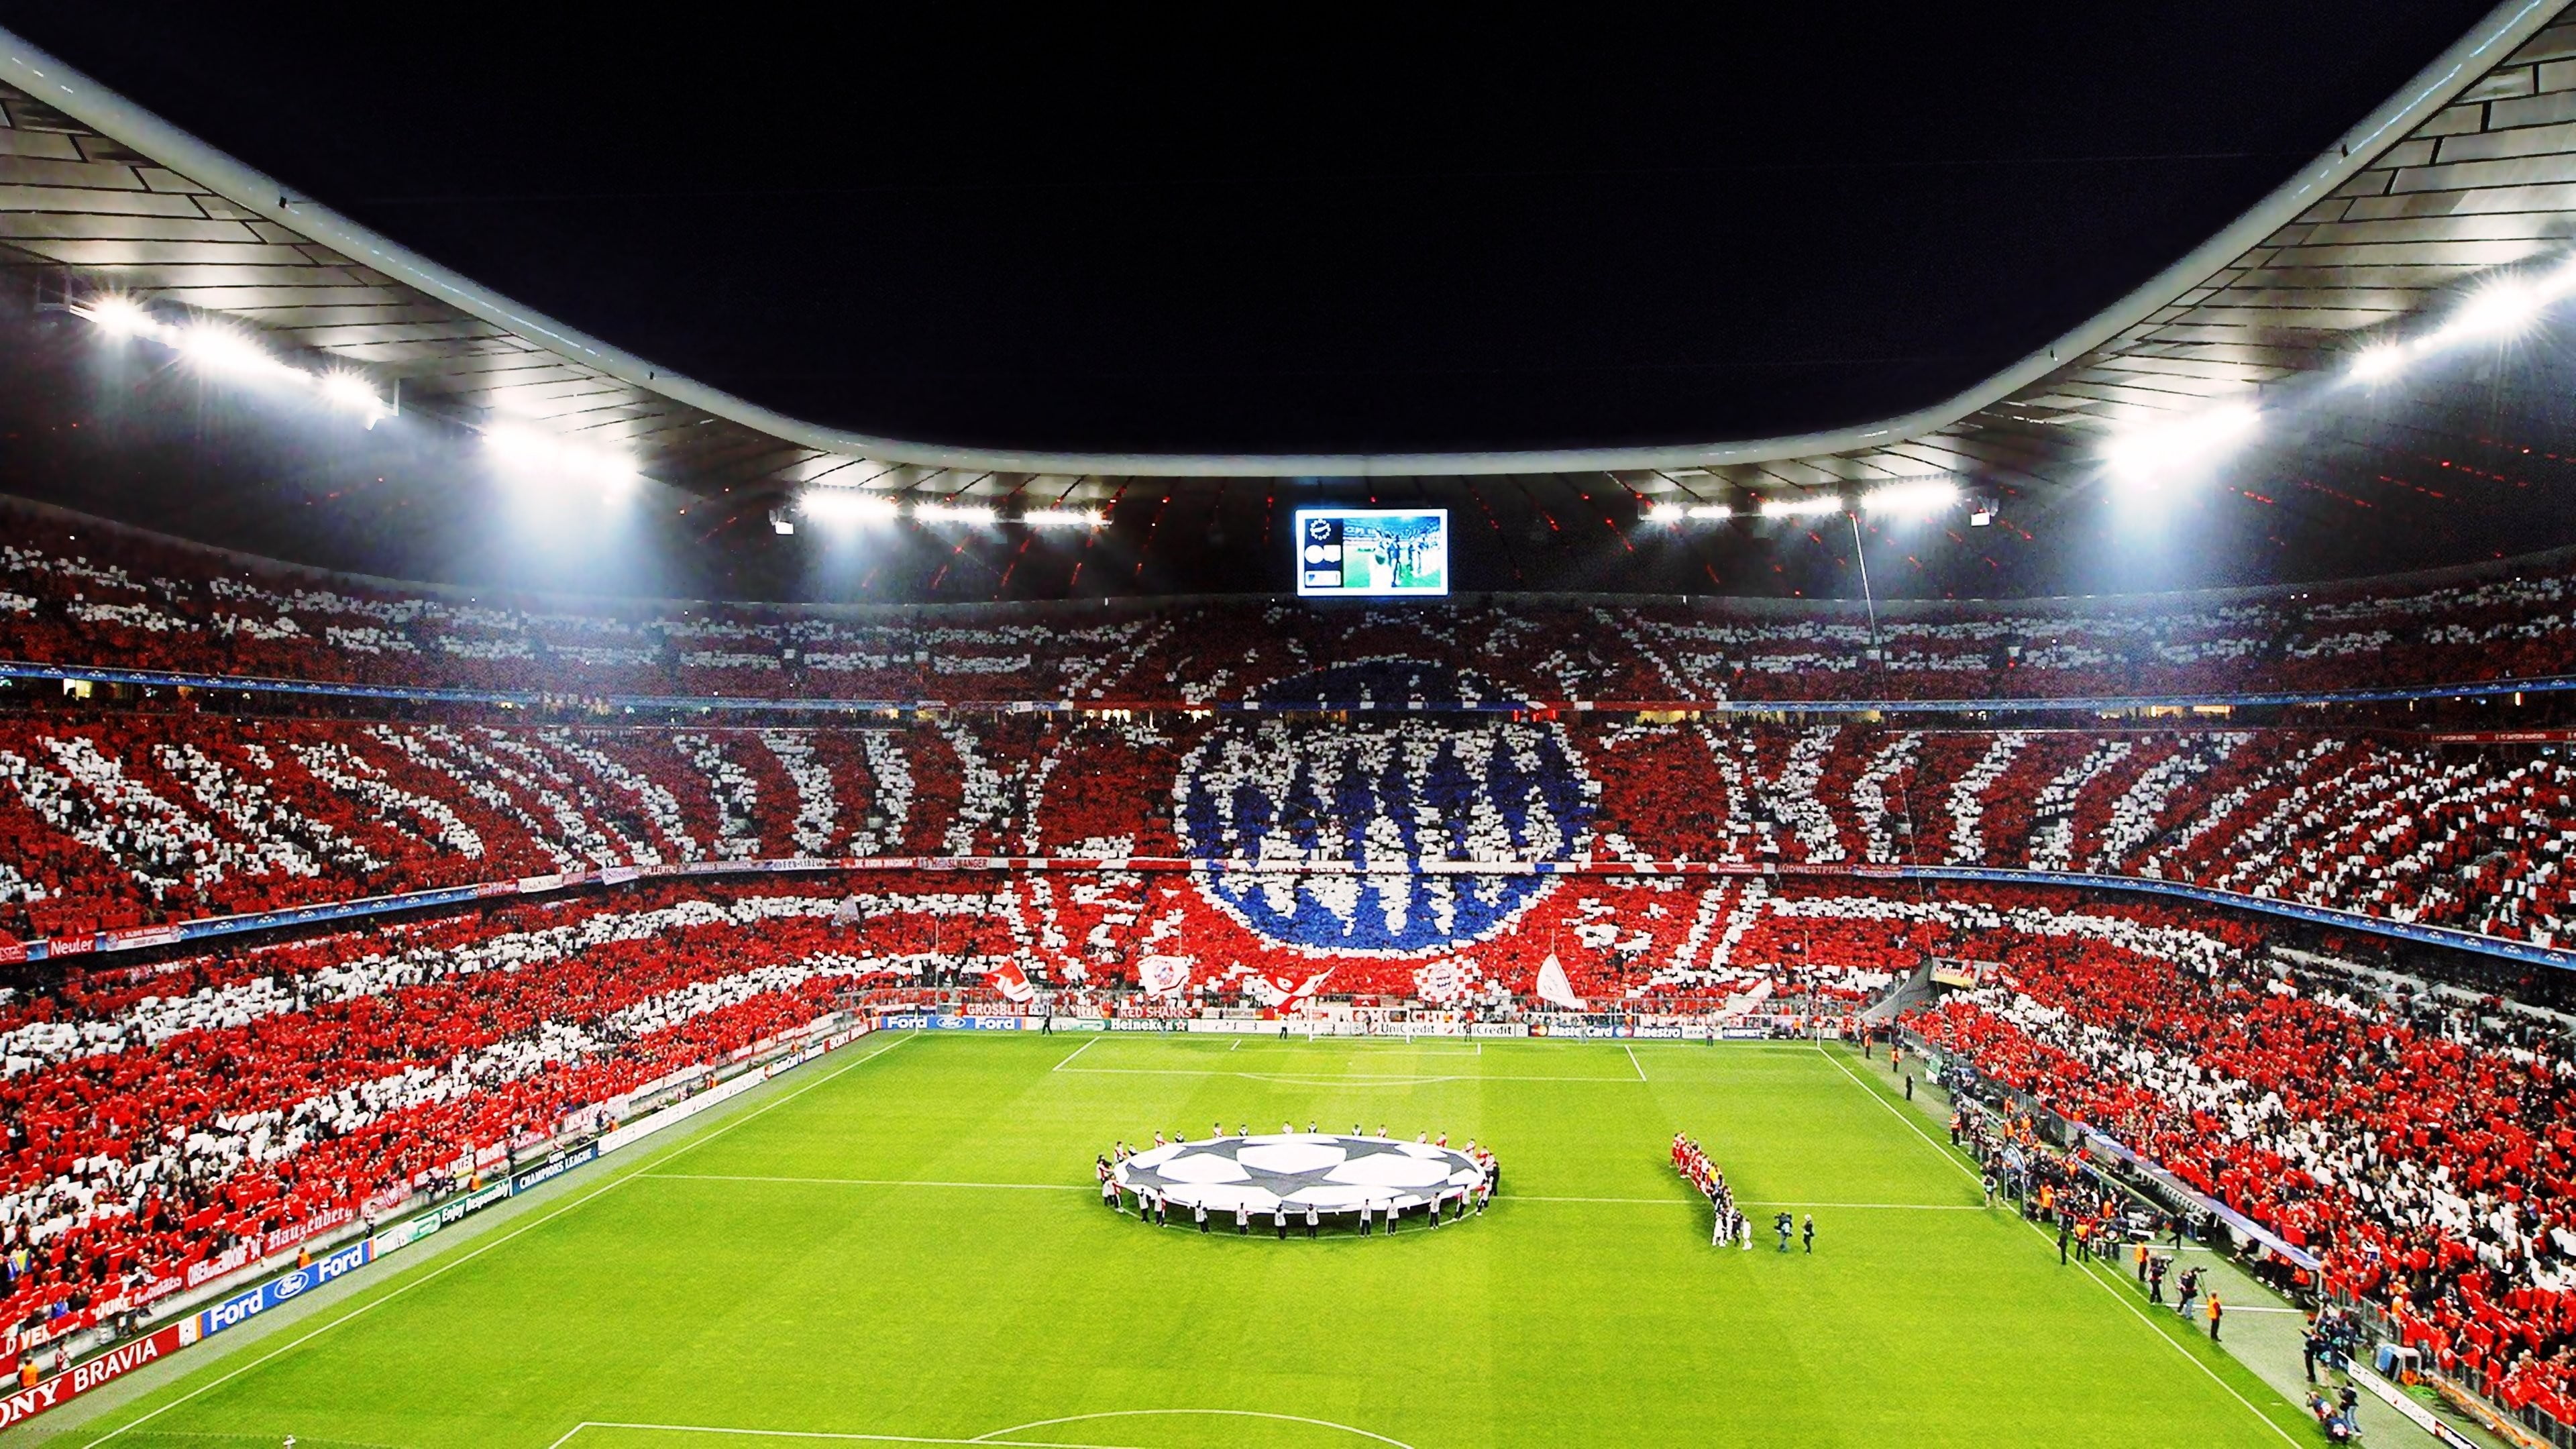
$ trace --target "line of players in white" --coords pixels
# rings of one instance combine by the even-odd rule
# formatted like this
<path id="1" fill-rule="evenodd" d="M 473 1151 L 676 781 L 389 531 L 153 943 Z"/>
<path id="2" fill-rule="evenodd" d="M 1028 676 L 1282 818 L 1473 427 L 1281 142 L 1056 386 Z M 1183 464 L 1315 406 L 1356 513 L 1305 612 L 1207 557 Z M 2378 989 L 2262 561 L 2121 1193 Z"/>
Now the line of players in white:
<path id="1" fill-rule="evenodd" d="M 1469 1138 L 1461 1150 L 1481 1171 L 1473 1186 L 1441 1187 L 1427 1200 L 1412 1206 L 1431 1229 L 1441 1225 L 1444 1208 L 1451 1222 L 1484 1213 L 1499 1184 L 1501 1167 L 1495 1155 Z M 1282 1201 L 1266 1214 L 1239 1203 L 1233 1210 L 1237 1235 L 1250 1235 L 1256 1217 L 1269 1217 L 1279 1239 L 1290 1237 L 1292 1221 L 1301 1220 L 1308 1238 L 1317 1237 L 1324 1212 L 1315 1203 L 1293 1204 Z M 1391 1195 L 1387 1199 L 1361 1202 L 1355 1208 L 1332 1208 L 1333 1215 L 1354 1214 L 1359 1235 L 1368 1237 L 1380 1221 L 1387 1235 L 1393 1235 L 1407 1206 Z M 1145 1148 L 1132 1148 L 1121 1139 L 1109 1153 L 1096 1157 L 1095 1168 L 1104 1206 L 1123 1213 L 1126 1209 L 1114 1168 Z M 1153 1226 L 1169 1225 L 1171 1206 L 1165 1195 L 1141 1186 L 1132 1190 L 1139 1220 Z M 1188 1205 L 1199 1232 L 1211 1232 L 1211 1214 L 1204 1202 Z M 1417 1134 L 1417 1144 L 1449 1148 L 1447 1132 Z M 1185 1132 L 1168 1137 L 1158 1128 L 1152 1141 L 1155 1148 L 1189 1141 Z M 1221 1121 L 1211 1124 L 1210 1139 L 1226 1136 Z M 1383 1123 L 1374 1136 L 1379 1140 L 1393 1140 Z M 1297 1135 L 1293 1123 L 1282 1123 L 1282 1136 Z M 1368 1136 L 1362 1124 L 1354 1123 L 1351 1137 Z M 1308 1136 L 1321 1135 L 1318 1125 L 1311 1121 L 1305 1131 Z M 1247 1123 L 1235 1135 L 1249 1139 L 1253 1134 Z"/>

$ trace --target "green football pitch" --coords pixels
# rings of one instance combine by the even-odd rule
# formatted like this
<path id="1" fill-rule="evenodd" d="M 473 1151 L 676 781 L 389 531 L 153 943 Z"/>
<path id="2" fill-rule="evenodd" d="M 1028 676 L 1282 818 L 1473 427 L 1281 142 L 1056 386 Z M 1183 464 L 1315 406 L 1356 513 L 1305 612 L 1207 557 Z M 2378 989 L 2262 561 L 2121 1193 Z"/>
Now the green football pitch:
<path id="1" fill-rule="evenodd" d="M 1314 1042 L 1254 1038 L 924 1035 L 870 1038 L 792 1075 L 706 1127 L 607 1161 L 468 1246 L 427 1257 L 266 1336 L 196 1348 L 184 1375 L 52 1440 L 140 1449 L 366 1445 L 419 1449 L 812 1449 L 826 1443 L 1449 1448 L 1492 1444 L 2229 1446 L 2314 1443 L 2314 1427 L 2252 1375 L 2096 1270 L 2060 1267 L 2052 1243 L 2007 1210 L 1985 1210 L 1965 1163 L 1881 1085 L 1884 1073 L 1813 1045 Z M 1090 1163 L 1115 1138 L 1307 1121 L 1479 1138 L 1502 1155 L 1504 1187 L 1488 1215 L 1439 1230 L 1314 1241 L 1149 1228 L 1099 1205 Z M 1674 1131 L 1698 1134 L 1763 1226 L 1776 1205 L 1816 1215 L 1816 1253 L 1711 1248 L 1709 1213 L 1667 1165 Z"/>

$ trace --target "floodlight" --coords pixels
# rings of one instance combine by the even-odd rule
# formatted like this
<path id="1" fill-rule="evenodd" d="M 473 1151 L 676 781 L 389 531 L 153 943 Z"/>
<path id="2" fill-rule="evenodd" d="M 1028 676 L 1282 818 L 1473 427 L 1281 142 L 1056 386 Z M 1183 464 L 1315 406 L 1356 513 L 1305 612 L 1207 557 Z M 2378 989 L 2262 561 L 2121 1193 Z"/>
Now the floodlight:
<path id="1" fill-rule="evenodd" d="M 243 374 L 288 370 L 245 335 L 225 327 L 201 323 L 186 328 L 178 334 L 177 345 L 182 354 L 201 367 L 213 372 Z"/>
<path id="2" fill-rule="evenodd" d="M 1688 518 L 1703 521 L 1722 521 L 1735 517 L 1735 510 L 1728 506 L 1703 504 L 1690 507 L 1687 511 Z"/>
<path id="3" fill-rule="evenodd" d="M 2105 457 L 2113 474 L 2132 483 L 2150 482 L 2176 469 L 2197 464 L 2259 427 L 2260 413 L 2251 403 L 2223 404 L 2180 419 L 2133 429 L 2114 437 L 2105 448 Z"/>
<path id="4" fill-rule="evenodd" d="M 1671 503 L 1658 503 L 1648 508 L 1645 515 L 1648 521 L 1659 523 L 1670 523 L 1680 521 L 1686 514 L 1682 506 Z"/>
<path id="5" fill-rule="evenodd" d="M 485 430 L 485 445 L 505 464 L 526 472 L 556 475 L 601 486 L 607 496 L 614 497 L 641 480 L 635 461 L 615 450 L 592 446 L 519 425 L 502 424 Z"/>
<path id="6" fill-rule="evenodd" d="M 1104 521 L 1104 514 L 1096 509 L 1047 508 L 1018 514 L 1018 521 L 1031 527 L 1099 527 Z"/>
<path id="7" fill-rule="evenodd" d="M 83 307 L 73 309 L 107 332 L 120 336 L 155 330 L 158 326 L 145 309 L 131 298 L 123 295 L 110 293 L 94 297 Z"/>
<path id="8" fill-rule="evenodd" d="M 900 508 L 891 498 L 844 488 L 811 488 L 800 496 L 798 507 L 807 517 L 828 524 L 853 524 L 888 522 L 899 516 Z"/>
<path id="9" fill-rule="evenodd" d="M 1921 517 L 1955 505 L 1961 497 L 1958 485 L 1948 479 L 1924 479 L 1882 485 L 1867 492 L 1861 499 L 1862 510 L 1875 514 L 1897 514 Z"/>
<path id="10" fill-rule="evenodd" d="M 932 522 L 950 522 L 987 525 L 997 522 L 998 514 L 993 507 L 982 505 L 965 505 L 949 503 L 924 503 L 913 506 L 912 515 L 917 521 Z"/>
<path id="11" fill-rule="evenodd" d="M 2445 335 L 2453 337 L 2472 337 L 2488 335 L 2507 335 L 2522 330 L 2535 318 L 2544 300 L 2538 290 L 2517 279 L 2495 282 L 2475 293 L 2443 329 Z"/>
<path id="12" fill-rule="evenodd" d="M 528 428 L 511 425 L 498 425 L 484 431 L 485 446 L 497 457 L 508 463 L 531 469 L 552 469 L 557 466 L 563 450 L 561 443 L 555 438 Z"/>
<path id="13" fill-rule="evenodd" d="M 1824 494 L 1793 499 L 1774 499 L 1763 502 L 1760 508 L 1760 515 L 1767 519 L 1820 516 L 1841 511 L 1844 505 L 1838 495 Z"/>
<path id="14" fill-rule="evenodd" d="M 2376 381 L 2394 374 L 2404 362 L 2407 349 L 2400 343 L 2383 343 L 2367 348 L 2356 356 L 2350 367 L 2351 377 L 2363 381 Z"/>
<path id="15" fill-rule="evenodd" d="M 317 379 L 320 389 L 325 399 L 337 405 L 371 416 L 384 412 L 384 405 L 366 379 L 353 373 L 334 372 Z"/>

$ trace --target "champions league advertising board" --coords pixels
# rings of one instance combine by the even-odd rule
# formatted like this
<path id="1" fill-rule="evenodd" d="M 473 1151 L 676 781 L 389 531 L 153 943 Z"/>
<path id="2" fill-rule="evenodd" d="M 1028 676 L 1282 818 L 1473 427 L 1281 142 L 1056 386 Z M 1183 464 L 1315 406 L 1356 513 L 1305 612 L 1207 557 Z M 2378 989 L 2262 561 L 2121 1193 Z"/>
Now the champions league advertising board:
<path id="1" fill-rule="evenodd" d="M 1311 597 L 1439 597 L 1449 593 L 1448 515 L 1446 509 L 1391 509 L 1301 508 L 1295 514 L 1299 595 Z"/>

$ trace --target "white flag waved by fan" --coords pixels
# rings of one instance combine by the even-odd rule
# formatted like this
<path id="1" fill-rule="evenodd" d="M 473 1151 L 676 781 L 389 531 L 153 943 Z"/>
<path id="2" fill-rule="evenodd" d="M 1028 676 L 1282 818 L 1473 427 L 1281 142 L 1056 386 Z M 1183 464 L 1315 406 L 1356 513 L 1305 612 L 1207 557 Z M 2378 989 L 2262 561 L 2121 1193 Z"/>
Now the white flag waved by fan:
<path id="1" fill-rule="evenodd" d="M 1541 1001 L 1576 1011 L 1587 1009 L 1585 1001 L 1574 992 L 1564 967 L 1552 951 L 1544 960 L 1537 975 L 1535 993 Z"/>
<path id="2" fill-rule="evenodd" d="M 1014 1003 L 1025 1003 L 1035 998 L 1036 990 L 1016 964 L 1005 962 L 993 968 L 988 974 L 988 983 L 1007 1000 Z"/>
<path id="3" fill-rule="evenodd" d="M 1140 983 L 1149 994 L 1169 995 L 1188 983 L 1194 958 L 1183 956 L 1153 955 L 1142 958 L 1139 964 Z"/>

